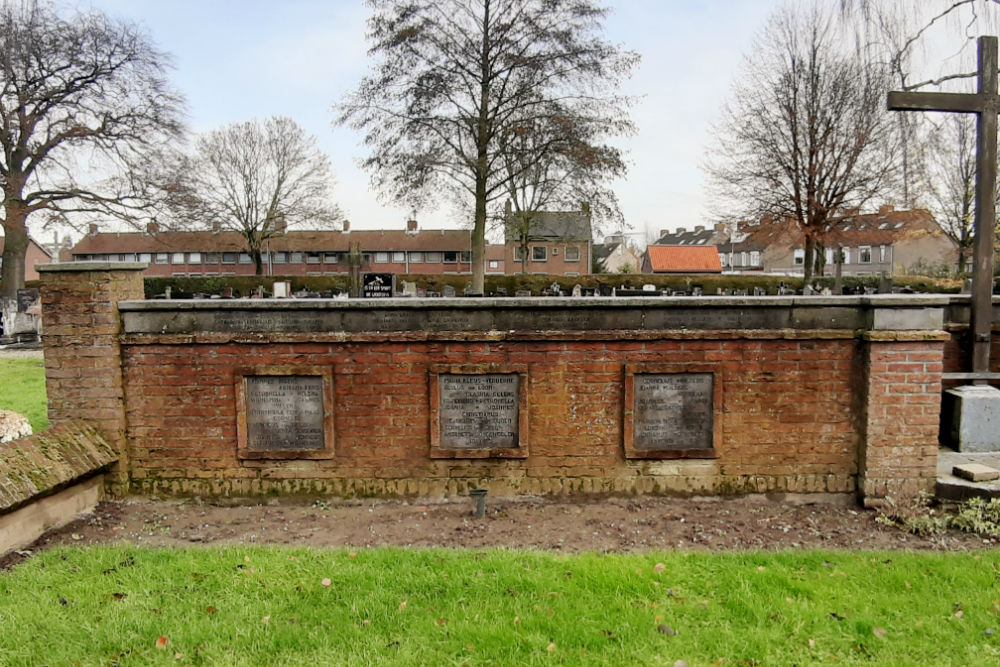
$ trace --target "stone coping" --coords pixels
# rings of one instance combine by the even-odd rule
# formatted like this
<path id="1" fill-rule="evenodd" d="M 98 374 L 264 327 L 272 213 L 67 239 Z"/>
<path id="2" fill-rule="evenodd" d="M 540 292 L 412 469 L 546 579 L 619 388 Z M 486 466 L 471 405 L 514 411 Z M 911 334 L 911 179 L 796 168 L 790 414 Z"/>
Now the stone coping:
<path id="1" fill-rule="evenodd" d="M 148 264 L 136 262 L 78 261 L 76 262 L 60 262 L 35 265 L 35 269 L 40 273 L 79 272 L 137 271 L 143 271 L 148 268 Z"/>
<path id="2" fill-rule="evenodd" d="M 941 331 L 949 298 L 941 295 L 872 295 L 868 296 L 678 297 L 590 297 L 339 299 L 224 299 L 123 301 L 119 303 L 125 334 L 263 333 L 501 331 L 573 331 L 752 330 Z"/>

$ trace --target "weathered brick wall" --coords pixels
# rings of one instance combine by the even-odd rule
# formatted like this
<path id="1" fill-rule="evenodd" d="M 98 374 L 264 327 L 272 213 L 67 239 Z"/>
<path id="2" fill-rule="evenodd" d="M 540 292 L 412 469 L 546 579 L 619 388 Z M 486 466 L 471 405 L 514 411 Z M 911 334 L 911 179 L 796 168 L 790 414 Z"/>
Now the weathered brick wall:
<path id="1" fill-rule="evenodd" d="M 119 339 L 121 320 L 117 307 L 118 301 L 143 299 L 142 265 L 116 265 L 113 272 L 107 264 L 81 263 L 78 271 L 59 271 L 57 265 L 39 265 L 43 278 L 40 293 L 42 305 L 43 339 L 49 422 L 55 425 L 83 418 L 96 428 L 119 456 L 119 461 L 109 475 L 113 490 L 127 491 L 128 473 L 124 410 L 124 391 L 122 382 Z"/>
<path id="2" fill-rule="evenodd" d="M 852 492 L 855 488 L 858 437 L 852 415 L 851 397 L 858 388 L 852 374 L 859 345 L 852 339 L 757 340 L 734 337 L 716 341 L 678 333 L 674 339 L 654 337 L 639 341 L 587 340 L 515 340 L 468 342 L 401 341 L 372 335 L 366 342 L 193 343 L 129 336 L 124 352 L 132 478 L 135 488 L 151 492 L 192 493 L 253 493 L 280 492 L 445 494 L 481 484 L 503 493 L 586 491 L 704 493 L 767 492 Z M 531 438 L 527 459 L 514 461 L 429 459 L 428 368 L 435 364 L 529 364 L 528 415 Z M 251 365 L 277 365 L 287 369 L 332 367 L 335 380 L 335 457 L 324 461 L 240 461 L 236 454 L 235 386 L 237 373 Z M 622 450 L 622 374 L 627 363 L 656 363 L 657 372 L 716 372 L 723 387 L 718 458 L 701 460 L 626 460 Z"/>
<path id="3" fill-rule="evenodd" d="M 131 304 L 124 330 L 115 304 L 119 298 L 142 299 L 139 272 L 53 273 L 43 293 L 51 416 L 55 423 L 70 416 L 90 418 L 122 453 L 117 490 L 180 494 L 256 494 L 449 495 L 482 485 L 495 493 L 665 493 L 695 495 L 746 493 L 862 493 L 867 501 L 932 489 L 945 334 L 931 328 L 942 319 L 938 302 L 842 300 L 771 301 L 760 313 L 750 312 L 764 301 L 730 306 L 684 299 L 671 311 L 616 304 L 594 315 L 582 300 L 552 311 L 541 301 L 507 307 L 506 315 L 496 314 L 494 306 L 418 306 L 376 307 L 362 303 L 241 306 L 243 315 L 209 304 Z M 431 449 L 432 377 L 447 367 L 524 370 L 528 454 L 522 458 L 434 458 Z M 332 380 L 332 457 L 273 459 L 240 457 L 237 383 L 263 369 L 280 369 L 282 374 L 321 373 Z M 713 458 L 627 458 L 624 446 L 624 388 L 628 372 L 715 374 L 715 449 Z M 382 332 L 383 324 L 396 321 L 444 325 Z M 494 322 L 464 331 L 450 329 L 452 321 Z M 712 330 L 708 325 L 728 321 L 759 323 Z M 524 325 L 538 317 L 549 323 L 534 330 Z M 650 323 L 687 321 L 691 328 Z M 592 316 L 603 326 L 580 326 Z M 519 322 L 517 328 L 496 326 L 496 322 Z M 268 320 L 280 324 L 279 330 L 266 330 Z"/>

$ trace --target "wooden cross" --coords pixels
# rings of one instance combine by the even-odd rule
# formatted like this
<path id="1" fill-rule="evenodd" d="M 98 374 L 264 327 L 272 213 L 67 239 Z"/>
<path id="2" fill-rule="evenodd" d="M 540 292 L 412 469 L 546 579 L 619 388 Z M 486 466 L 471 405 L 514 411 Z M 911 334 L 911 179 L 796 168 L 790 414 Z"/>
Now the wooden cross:
<path id="1" fill-rule="evenodd" d="M 978 40 L 978 84 L 976 93 L 890 92 L 888 96 L 888 109 L 893 110 L 913 110 L 970 113 L 977 113 L 977 125 L 974 263 L 971 326 L 973 337 L 973 351 L 972 368 L 973 374 L 988 375 L 992 324 L 992 299 L 994 264 L 994 237 L 996 225 L 997 122 L 1000 99 L 998 95 L 998 42 L 996 36 L 980 36 Z M 975 378 L 976 383 L 986 383 L 985 377 Z"/>

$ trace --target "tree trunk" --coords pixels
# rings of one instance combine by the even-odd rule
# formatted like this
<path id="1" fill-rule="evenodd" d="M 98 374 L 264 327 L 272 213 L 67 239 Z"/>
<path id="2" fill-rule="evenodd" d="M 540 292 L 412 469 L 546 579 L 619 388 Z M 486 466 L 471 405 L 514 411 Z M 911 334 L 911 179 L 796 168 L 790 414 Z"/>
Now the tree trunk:
<path id="1" fill-rule="evenodd" d="M 250 254 L 255 266 L 255 273 L 258 277 L 263 275 L 263 262 L 262 253 L 260 249 L 251 249 Z"/>
<path id="2" fill-rule="evenodd" d="M 807 235 L 805 241 L 804 258 L 803 269 L 804 271 L 803 286 L 807 285 L 812 281 L 813 275 L 814 259 L 816 246 L 816 242 L 811 236 Z"/>
<path id="3" fill-rule="evenodd" d="M 27 212 L 26 208 L 19 202 L 8 201 L 4 207 L 5 218 L 3 223 L 4 235 L 4 248 L 0 268 L 0 297 L 6 297 L 15 298 L 18 289 L 24 288 L 26 264 L 26 257 L 29 241 L 26 224 Z"/>

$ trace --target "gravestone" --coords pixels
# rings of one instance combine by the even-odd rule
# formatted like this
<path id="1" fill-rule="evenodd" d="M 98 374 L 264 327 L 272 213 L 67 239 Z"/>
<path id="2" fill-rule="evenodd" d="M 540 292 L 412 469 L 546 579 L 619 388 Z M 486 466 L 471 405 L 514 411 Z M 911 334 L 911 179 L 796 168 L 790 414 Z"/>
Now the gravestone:
<path id="1" fill-rule="evenodd" d="M 442 289 L 442 293 L 445 298 L 449 298 L 456 297 L 457 293 L 454 287 L 450 285 L 445 285 Z"/>
<path id="2" fill-rule="evenodd" d="M 530 290 L 515 290 L 515 297 L 520 298 L 524 298 L 533 296 Z"/>
<path id="3" fill-rule="evenodd" d="M 632 449 L 638 452 L 669 451 L 679 452 L 712 450 L 714 446 L 714 379 L 712 373 L 636 373 L 633 378 L 632 404 Z"/>
<path id="4" fill-rule="evenodd" d="M 753 290 L 753 296 L 757 297 L 762 296 L 766 296 L 767 294 L 767 290 L 763 288 L 758 287 L 754 287 Z"/>
<path id="5" fill-rule="evenodd" d="M 362 280 L 362 298 L 389 298 L 393 297 L 395 290 L 395 274 L 389 273 L 364 273 Z"/>
<path id="6" fill-rule="evenodd" d="M 417 283 L 414 281 L 407 281 L 403 280 L 402 283 L 402 296 L 407 297 L 413 298 L 418 296 Z"/>
<path id="7" fill-rule="evenodd" d="M 321 451 L 326 449 L 324 422 L 323 380 L 322 376 L 266 375 L 245 376 L 245 402 L 246 438 L 245 453 L 256 454 Z"/>
<path id="8" fill-rule="evenodd" d="M 572 289 L 572 297 L 582 297 L 583 293 L 582 286 L 579 284 L 575 284 Z"/>
<path id="9" fill-rule="evenodd" d="M 290 295 L 290 283 L 283 281 L 276 281 L 273 285 L 273 294 L 274 298 L 288 298 Z"/>
<path id="10" fill-rule="evenodd" d="M 438 375 L 440 448 L 451 450 L 484 449 L 511 449 L 519 447 L 519 400 L 520 378 L 518 374 L 493 373 L 489 374 L 442 374 Z"/>

